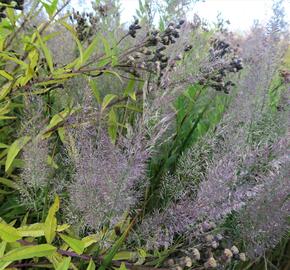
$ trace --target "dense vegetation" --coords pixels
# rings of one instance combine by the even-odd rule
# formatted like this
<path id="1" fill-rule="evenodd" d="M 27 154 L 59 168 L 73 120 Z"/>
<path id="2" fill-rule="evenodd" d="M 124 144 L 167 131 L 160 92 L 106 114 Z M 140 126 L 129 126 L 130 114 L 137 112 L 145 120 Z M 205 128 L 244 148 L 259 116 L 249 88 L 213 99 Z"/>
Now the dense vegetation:
<path id="1" fill-rule="evenodd" d="M 193 1 L 171 0 L 160 1 L 142 0 L 130 25 L 120 24 L 120 4 L 118 0 L 95 0 L 90 13 L 80 12 L 71 7 L 69 1 L 47 0 L 21 1 L 1 0 L 0 6 L 0 269 L 138 269 L 143 270 L 155 268 L 182 270 L 187 269 L 290 269 L 289 219 L 290 207 L 289 102 L 290 60 L 289 39 L 282 1 L 273 1 L 273 15 L 266 25 L 255 24 L 246 36 L 228 32 L 226 23 L 221 17 L 213 28 L 196 16 L 191 21 L 185 20 L 187 11 Z"/>

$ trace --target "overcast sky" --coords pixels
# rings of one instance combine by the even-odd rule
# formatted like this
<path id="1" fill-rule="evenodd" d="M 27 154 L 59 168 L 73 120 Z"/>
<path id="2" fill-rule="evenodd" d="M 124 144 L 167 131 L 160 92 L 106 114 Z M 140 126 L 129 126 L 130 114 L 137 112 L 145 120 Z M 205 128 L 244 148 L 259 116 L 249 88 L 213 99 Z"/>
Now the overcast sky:
<path id="1" fill-rule="evenodd" d="M 249 30 L 255 19 L 257 19 L 261 22 L 265 22 L 271 16 L 271 12 L 272 0 L 205 0 L 205 2 L 196 3 L 193 9 L 190 13 L 196 13 L 209 22 L 216 21 L 217 15 L 220 11 L 224 19 L 228 19 L 231 23 L 229 27 L 230 29 L 235 30 L 245 31 Z M 123 22 L 131 21 L 133 16 L 135 12 L 138 7 L 138 0 L 121 0 L 122 6 L 122 16 L 121 18 Z M 287 18 L 290 23 L 290 0 L 285 0 L 285 5 Z M 83 0 L 84 3 L 88 3 L 89 6 L 92 0 Z M 193 15 L 187 14 L 189 19 Z M 78 2 L 78 0 L 73 0 L 74 3 Z"/>

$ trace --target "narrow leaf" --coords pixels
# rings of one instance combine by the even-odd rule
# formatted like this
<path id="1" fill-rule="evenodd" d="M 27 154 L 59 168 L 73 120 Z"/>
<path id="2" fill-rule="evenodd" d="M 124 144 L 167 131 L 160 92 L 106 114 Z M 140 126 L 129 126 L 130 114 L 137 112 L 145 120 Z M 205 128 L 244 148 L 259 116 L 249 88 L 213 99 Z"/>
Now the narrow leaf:
<path id="1" fill-rule="evenodd" d="M 55 216 L 56 213 L 59 209 L 59 198 L 57 195 L 53 204 L 50 208 L 44 224 L 44 231 L 45 237 L 48 243 L 51 243 L 54 239 L 56 234 L 57 226 L 57 220 Z"/>
<path id="2" fill-rule="evenodd" d="M 5 78 L 9 80 L 13 80 L 14 79 L 12 75 L 11 75 L 7 72 L 4 70 L 0 70 L 0 75 Z"/>
<path id="3" fill-rule="evenodd" d="M 91 259 L 88 266 L 86 270 L 95 270 L 95 266 L 96 268 L 95 264 L 92 259 Z"/>
<path id="4" fill-rule="evenodd" d="M 71 261 L 71 257 L 65 257 L 62 261 L 58 266 L 56 269 L 57 270 L 67 270 L 69 267 Z"/>
<path id="5" fill-rule="evenodd" d="M 14 242 L 22 238 L 21 237 L 21 236 L 17 230 L 18 229 L 16 229 L 10 225 L 6 224 L 2 222 L 0 224 L 0 238 L 5 241 L 8 242 Z"/>
<path id="6" fill-rule="evenodd" d="M 53 66 L 53 62 L 51 54 L 45 43 L 43 41 L 40 35 L 37 30 L 36 34 L 38 38 L 40 45 L 46 59 L 48 65 L 51 72 L 53 73 L 54 69 Z"/>
<path id="7" fill-rule="evenodd" d="M 109 94 L 105 96 L 102 103 L 102 110 L 104 110 L 109 104 L 113 99 L 117 98 L 117 96 L 113 94 Z"/>
<path id="8" fill-rule="evenodd" d="M 24 136 L 13 142 L 13 143 L 9 148 L 5 165 L 5 171 L 7 172 L 11 166 L 14 160 L 19 152 L 25 145 L 30 139 L 30 137 L 28 136 Z"/>
<path id="9" fill-rule="evenodd" d="M 85 247 L 84 243 L 80 240 L 73 238 L 63 234 L 59 234 L 62 239 L 68 244 L 70 248 L 78 254 L 79 254 L 79 255 L 83 253 Z"/>
<path id="10" fill-rule="evenodd" d="M 53 246 L 48 244 L 39 244 L 41 245 L 29 246 L 25 246 L 18 248 L 14 249 L 7 253 L 2 257 L 0 257 L 0 261 L 5 261 L 3 262 L 11 261 L 15 261 L 20 260 L 33 258 L 37 257 L 41 257 L 48 256 L 52 254 L 56 251 L 56 247 Z"/>

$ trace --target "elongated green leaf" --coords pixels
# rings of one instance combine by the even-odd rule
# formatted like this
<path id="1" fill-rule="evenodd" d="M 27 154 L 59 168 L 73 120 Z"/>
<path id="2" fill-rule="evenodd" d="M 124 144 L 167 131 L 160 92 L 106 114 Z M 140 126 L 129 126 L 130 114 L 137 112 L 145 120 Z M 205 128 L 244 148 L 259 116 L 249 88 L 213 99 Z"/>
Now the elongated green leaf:
<path id="1" fill-rule="evenodd" d="M 125 231 L 121 236 L 114 244 L 108 253 L 104 258 L 101 265 L 98 269 L 99 270 L 106 270 L 110 265 L 111 264 L 114 257 L 123 244 L 126 238 L 134 223 L 134 220 L 133 220 L 126 229 Z"/>
<path id="2" fill-rule="evenodd" d="M 14 242 L 22 238 L 21 237 L 21 236 L 15 228 L 10 225 L 6 224 L 2 222 L 0 224 L 0 238 L 5 241 L 8 242 Z"/>
<path id="3" fill-rule="evenodd" d="M 110 57 L 112 54 L 112 53 L 111 49 L 110 44 L 105 37 L 101 34 L 100 33 L 100 38 L 103 44 L 106 56 L 106 57 Z"/>
<path id="4" fill-rule="evenodd" d="M 1 258 L 0 260 L 0 270 L 2 270 L 7 269 L 5 268 L 13 262 L 11 261 L 5 262 L 1 262 Z"/>
<path id="5" fill-rule="evenodd" d="M 4 70 L 0 70 L 0 75 L 9 80 L 13 80 L 14 79 L 12 75 L 11 75 L 7 72 Z"/>
<path id="6" fill-rule="evenodd" d="M 47 160 L 47 164 L 51 166 L 52 168 L 57 169 L 58 169 L 58 165 L 56 163 L 50 155 L 48 155 Z"/>
<path id="7" fill-rule="evenodd" d="M 100 93 L 98 89 L 96 81 L 92 80 L 89 80 L 89 84 L 92 91 L 98 103 L 101 104 L 101 100 Z"/>
<path id="8" fill-rule="evenodd" d="M 10 81 L 8 82 L 4 85 L 2 87 L 0 90 L 0 101 L 4 99 L 10 92 L 12 88 L 13 83 Z"/>
<path id="9" fill-rule="evenodd" d="M 18 233 L 23 237 L 40 237 L 45 235 L 44 231 L 45 229 L 45 224 L 43 223 L 35 223 L 33 224 L 27 225 L 23 225 L 19 228 L 17 228 Z M 65 224 L 61 225 L 58 225 L 56 229 L 57 232 L 61 232 L 64 231 L 69 228 L 69 224 Z"/>
<path id="10" fill-rule="evenodd" d="M 49 130 L 53 128 L 64 120 L 65 120 L 65 118 L 69 115 L 70 111 L 70 109 L 68 108 L 66 109 L 61 112 L 57 114 L 52 117 L 50 122 L 48 126 L 47 125 L 46 130 Z M 47 133 L 47 134 L 42 137 L 44 138 L 48 138 L 51 134 L 52 133 Z"/>
<path id="11" fill-rule="evenodd" d="M 4 185 L 13 189 L 19 189 L 19 187 L 14 181 L 4 178 L 0 177 L 0 183 Z"/>
<path id="12" fill-rule="evenodd" d="M 127 270 L 127 268 L 124 262 L 122 262 L 119 268 L 119 270 Z"/>
<path id="13" fill-rule="evenodd" d="M 0 57 L 5 58 L 3 59 L 11 61 L 21 66 L 26 69 L 27 69 L 28 65 L 23 61 L 15 57 L 11 56 L 4 52 L 0 52 Z"/>
<path id="14" fill-rule="evenodd" d="M 83 242 L 82 241 L 71 237 L 63 234 L 59 234 L 62 239 L 68 244 L 70 248 L 78 254 L 79 254 L 79 255 L 83 253 L 85 246 Z"/>
<path id="15" fill-rule="evenodd" d="M 130 96 L 135 102 L 136 100 L 136 95 L 134 91 L 134 88 L 135 82 L 134 78 L 131 78 L 125 90 L 124 91 L 124 95 L 126 96 Z"/>
<path id="16" fill-rule="evenodd" d="M 136 259 L 138 256 L 139 255 L 135 252 L 125 251 L 121 251 L 114 255 L 113 260 L 119 260 L 117 261 L 124 260 L 128 260 L 130 261 Z"/>
<path id="17" fill-rule="evenodd" d="M 51 72 L 53 73 L 54 69 L 53 66 L 53 62 L 51 54 L 45 43 L 43 41 L 40 35 L 37 30 L 36 34 L 38 38 L 40 45 L 46 59 L 48 65 Z"/>
<path id="18" fill-rule="evenodd" d="M 76 66 L 76 68 L 78 68 L 82 65 L 84 61 L 83 60 L 84 58 L 83 53 L 83 49 L 81 44 L 77 36 L 77 34 L 73 27 L 66 23 L 67 22 L 62 21 L 61 24 L 71 33 L 73 38 L 77 44 L 79 51 L 80 56 L 79 57 L 78 61 L 75 63 L 75 60 L 72 64 L 74 65 L 72 66 L 68 65 L 67 67 L 73 67 L 75 64 Z"/>
<path id="19" fill-rule="evenodd" d="M 44 231 L 45 237 L 48 243 L 51 243 L 54 239 L 56 234 L 57 226 L 57 220 L 55 216 L 56 213 L 59 209 L 59 204 L 60 204 L 58 195 L 57 197 L 56 195 L 53 205 L 50 208 L 44 224 Z"/>
<path id="20" fill-rule="evenodd" d="M 71 257 L 65 257 L 62 261 L 58 266 L 56 269 L 57 270 L 67 270 L 69 268 L 71 260 Z"/>
<path id="21" fill-rule="evenodd" d="M 17 229 L 18 233 L 23 237 L 39 237 L 44 235 L 44 224 L 42 223 L 33 223 L 35 224 L 21 226 L 21 227 Z"/>
<path id="22" fill-rule="evenodd" d="M 102 103 L 102 110 L 104 110 L 109 104 L 113 99 L 117 98 L 117 95 L 111 94 L 109 94 L 105 96 Z"/>
<path id="23" fill-rule="evenodd" d="M 3 143 L 0 143 L 0 149 L 3 148 L 8 148 L 9 146 Z"/>
<path id="24" fill-rule="evenodd" d="M 113 144 L 115 143 L 117 136 L 118 123 L 117 122 L 117 116 L 115 112 L 114 108 L 111 108 L 111 109 L 108 116 L 108 133 L 111 140 Z"/>
<path id="25" fill-rule="evenodd" d="M 95 51 L 96 47 L 97 47 L 99 38 L 96 36 L 84 52 L 83 55 L 83 63 L 87 63 L 86 62 Z"/>
<path id="26" fill-rule="evenodd" d="M 99 234 L 95 234 L 87 236 L 82 239 L 82 241 L 84 244 L 85 248 L 86 248 L 93 244 L 98 242 L 99 240 L 100 242 L 103 236 L 103 233 L 101 232 L 97 233 Z"/>
<path id="27" fill-rule="evenodd" d="M 42 257 L 49 256 L 55 252 L 57 248 L 49 244 L 39 244 L 41 245 L 29 246 L 25 246 L 18 248 L 14 249 L 7 253 L 2 257 L 0 257 L 0 262 L 3 261 L 5 262 L 10 261 L 14 261 L 38 257 Z"/>
<path id="28" fill-rule="evenodd" d="M 11 109 L 11 103 L 10 101 L 8 102 L 3 103 L 6 104 L 2 107 L 0 107 L 0 115 L 3 115 L 9 113 Z"/>
<path id="29" fill-rule="evenodd" d="M 88 266 L 86 270 L 95 270 L 96 267 L 95 264 L 92 259 L 91 259 Z"/>
<path id="30" fill-rule="evenodd" d="M 13 143 L 9 148 L 5 165 L 5 171 L 7 172 L 10 168 L 14 160 L 18 154 L 19 152 L 25 145 L 30 139 L 30 137 L 28 136 L 24 136 L 13 142 Z"/>
<path id="31" fill-rule="evenodd" d="M 52 17 L 55 12 L 57 8 L 57 6 L 58 0 L 45 0 L 47 1 L 40 0 L 40 1 L 43 5 L 45 7 L 46 11 L 50 18 L 51 17 Z"/>
<path id="32" fill-rule="evenodd" d="M 3 256 L 6 248 L 7 242 L 6 241 L 2 241 L 0 244 L 0 257 Z"/>

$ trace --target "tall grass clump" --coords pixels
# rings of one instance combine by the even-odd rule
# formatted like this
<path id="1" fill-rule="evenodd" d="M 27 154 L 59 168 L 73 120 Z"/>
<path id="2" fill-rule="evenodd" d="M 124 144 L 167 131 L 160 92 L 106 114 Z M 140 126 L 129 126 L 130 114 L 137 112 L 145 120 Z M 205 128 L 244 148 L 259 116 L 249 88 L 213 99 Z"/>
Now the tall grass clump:
<path id="1" fill-rule="evenodd" d="M 262 264 L 288 269 L 287 248 L 289 244 L 290 183 L 289 134 L 289 39 L 282 1 L 273 1 L 273 15 L 266 25 L 255 24 L 247 35 L 239 35 L 229 31 L 223 18 L 219 17 L 216 26 L 207 25 L 200 17 L 187 18 L 188 11 L 196 1 L 170 0 L 141 0 L 135 18 L 125 25 L 120 23 L 121 5 L 119 0 L 97 0 L 89 11 L 81 12 L 68 1 L 35 1 L 0 1 L 0 247 L 0 269 L 96 269 L 103 270 L 112 268 L 145 270 L 153 267 L 172 270 L 201 269 L 260 269 Z"/>

